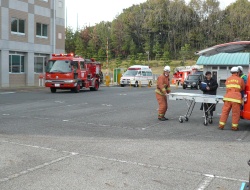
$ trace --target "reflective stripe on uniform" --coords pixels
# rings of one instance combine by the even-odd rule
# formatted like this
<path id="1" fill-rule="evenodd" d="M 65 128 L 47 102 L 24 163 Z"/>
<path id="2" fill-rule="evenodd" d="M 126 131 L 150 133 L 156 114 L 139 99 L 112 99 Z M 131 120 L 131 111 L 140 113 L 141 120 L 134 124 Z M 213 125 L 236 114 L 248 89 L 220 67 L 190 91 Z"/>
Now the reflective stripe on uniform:
<path id="1" fill-rule="evenodd" d="M 238 126 L 238 124 L 232 124 L 232 127 L 237 128 Z"/>
<path id="2" fill-rule="evenodd" d="M 155 92 L 163 96 L 166 94 L 162 93 L 159 89 L 156 89 Z"/>
<path id="3" fill-rule="evenodd" d="M 158 114 L 158 116 L 164 116 L 164 114 Z"/>
<path id="4" fill-rule="evenodd" d="M 226 85 L 226 88 L 236 88 L 240 89 L 242 87 L 240 85 L 234 84 L 230 84 Z"/>
<path id="5" fill-rule="evenodd" d="M 169 87 L 166 89 L 169 91 L 172 89 Z"/>
<path id="6" fill-rule="evenodd" d="M 223 122 L 219 122 L 219 124 L 224 126 L 226 124 Z"/>
<path id="7" fill-rule="evenodd" d="M 240 78 L 246 77 L 246 75 L 244 73 Z"/>
<path id="8" fill-rule="evenodd" d="M 166 91 L 166 89 L 164 88 L 160 89 L 163 91 Z"/>
<path id="9" fill-rule="evenodd" d="M 223 101 L 226 101 L 233 102 L 241 104 L 242 102 L 242 100 L 235 99 L 231 98 L 227 98 L 225 97 L 224 96 Z"/>

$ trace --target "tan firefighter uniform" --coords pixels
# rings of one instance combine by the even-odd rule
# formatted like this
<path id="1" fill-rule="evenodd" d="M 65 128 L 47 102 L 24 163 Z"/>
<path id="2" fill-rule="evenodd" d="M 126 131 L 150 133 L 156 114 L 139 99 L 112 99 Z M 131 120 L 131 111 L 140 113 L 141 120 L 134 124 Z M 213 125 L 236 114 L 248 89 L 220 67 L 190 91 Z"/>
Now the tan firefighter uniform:
<path id="1" fill-rule="evenodd" d="M 219 127 L 221 129 L 223 129 L 225 125 L 229 115 L 231 108 L 232 110 L 232 130 L 238 130 L 238 125 L 240 118 L 240 112 L 243 99 L 242 101 L 241 91 L 244 89 L 245 89 L 245 85 L 243 79 L 238 76 L 238 72 L 236 72 L 236 68 L 233 67 L 231 70 L 232 76 L 229 77 L 226 81 L 226 93 L 223 99 L 224 103 L 222 110 L 222 113 L 220 118 Z"/>
<path id="2" fill-rule="evenodd" d="M 169 76 L 166 76 L 162 74 L 162 75 L 159 76 L 157 80 L 157 89 L 155 90 L 156 94 L 156 98 L 158 102 L 159 106 L 158 113 L 158 119 L 160 119 L 164 118 L 166 112 L 168 108 L 168 106 L 166 94 L 169 93 L 170 93 L 170 83 Z"/>

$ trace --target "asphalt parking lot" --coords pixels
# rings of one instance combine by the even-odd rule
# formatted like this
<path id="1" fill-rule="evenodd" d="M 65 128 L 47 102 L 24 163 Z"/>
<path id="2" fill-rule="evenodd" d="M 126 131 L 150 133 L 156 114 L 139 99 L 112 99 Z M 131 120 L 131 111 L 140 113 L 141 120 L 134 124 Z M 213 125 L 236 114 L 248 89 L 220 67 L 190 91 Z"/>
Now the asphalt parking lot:
<path id="1" fill-rule="evenodd" d="M 168 121 L 157 121 L 157 110 L 158 106 L 156 101 L 153 87 L 132 88 L 128 87 L 102 87 L 99 91 L 95 92 L 84 90 L 77 94 L 67 91 L 63 91 L 53 94 L 47 89 L 42 88 L 10 90 L 0 90 L 0 190 L 7 190 L 23 189 L 28 190 L 38 189 L 55 190 L 69 189 L 80 190 L 108 190 L 117 189 L 140 190 L 201 190 L 205 189 L 218 190 L 231 190 L 240 189 L 241 183 L 248 180 L 250 168 L 246 163 L 250 158 L 250 121 L 240 120 L 240 131 L 231 131 L 230 116 L 224 131 L 217 130 L 222 104 L 218 104 L 215 113 L 213 124 L 204 127 L 200 104 L 196 105 L 193 114 L 188 122 L 179 123 L 178 118 L 185 113 L 187 107 L 184 101 L 169 101 L 169 109 L 167 113 Z M 198 90 L 183 89 L 172 87 L 172 92 L 183 92 L 202 93 Z M 220 88 L 217 94 L 223 95 L 225 90 Z"/>

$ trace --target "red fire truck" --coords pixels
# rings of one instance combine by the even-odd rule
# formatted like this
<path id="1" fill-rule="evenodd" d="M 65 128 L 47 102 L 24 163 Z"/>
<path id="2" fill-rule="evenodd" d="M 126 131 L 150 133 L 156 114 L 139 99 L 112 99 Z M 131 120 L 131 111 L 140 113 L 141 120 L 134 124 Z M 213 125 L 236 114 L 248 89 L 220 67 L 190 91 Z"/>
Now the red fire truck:
<path id="1" fill-rule="evenodd" d="M 172 84 L 178 85 L 178 87 L 180 83 L 182 86 L 185 79 L 186 79 L 189 74 L 199 73 L 200 75 L 200 71 L 202 74 L 202 70 L 197 66 L 187 66 L 185 67 L 177 67 L 176 66 L 175 71 L 172 78 Z"/>
<path id="2" fill-rule="evenodd" d="M 101 63 L 97 62 L 93 59 L 85 59 L 79 56 L 75 56 L 71 53 L 72 54 L 52 54 L 52 58 L 48 62 L 46 65 L 45 86 L 50 88 L 51 92 L 54 93 L 59 89 L 69 89 L 73 92 L 78 93 L 81 89 L 86 88 L 90 88 L 91 91 L 97 91 L 99 88 L 102 73 L 101 70 Z"/>

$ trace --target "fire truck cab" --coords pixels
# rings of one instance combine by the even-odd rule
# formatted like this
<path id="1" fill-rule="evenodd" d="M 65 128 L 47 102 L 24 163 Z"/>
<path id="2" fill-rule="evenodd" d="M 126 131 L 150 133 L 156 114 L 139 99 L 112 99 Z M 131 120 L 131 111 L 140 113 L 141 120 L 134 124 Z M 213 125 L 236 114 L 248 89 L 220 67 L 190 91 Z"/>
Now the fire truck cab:
<path id="1" fill-rule="evenodd" d="M 46 87 L 50 88 L 51 92 L 54 93 L 59 89 L 68 89 L 73 92 L 77 93 L 84 88 L 88 88 L 92 91 L 97 91 L 99 88 L 102 73 L 101 70 L 101 63 L 97 62 L 93 59 L 85 59 L 78 56 L 74 56 L 74 54 L 52 54 L 52 58 L 48 62 L 46 65 L 45 84 Z"/>

